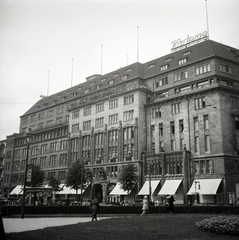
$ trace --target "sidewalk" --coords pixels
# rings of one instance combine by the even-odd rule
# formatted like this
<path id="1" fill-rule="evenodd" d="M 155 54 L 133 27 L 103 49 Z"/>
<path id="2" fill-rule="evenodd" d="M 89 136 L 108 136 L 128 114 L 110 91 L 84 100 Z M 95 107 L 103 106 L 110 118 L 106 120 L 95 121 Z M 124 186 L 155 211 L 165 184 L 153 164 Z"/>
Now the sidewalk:
<path id="1" fill-rule="evenodd" d="M 41 229 L 48 227 L 59 226 L 68 225 L 87 222 L 91 221 L 91 217 L 50 217 L 48 218 L 23 218 L 25 219 L 17 218 L 3 218 L 3 222 L 5 233 L 16 232 L 21 232 L 34 230 Z M 108 217 L 98 217 L 98 220 L 110 218 Z"/>

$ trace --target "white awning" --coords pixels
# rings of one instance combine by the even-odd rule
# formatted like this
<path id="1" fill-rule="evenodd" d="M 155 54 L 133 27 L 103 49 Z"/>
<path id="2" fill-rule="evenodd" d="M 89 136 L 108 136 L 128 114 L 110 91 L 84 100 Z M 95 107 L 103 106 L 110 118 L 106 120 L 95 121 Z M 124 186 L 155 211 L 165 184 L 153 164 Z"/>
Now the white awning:
<path id="1" fill-rule="evenodd" d="M 64 195 L 62 194 L 66 195 L 64 194 L 70 194 L 74 195 L 75 194 L 76 196 L 76 190 L 70 187 L 67 187 L 65 184 L 64 186 L 60 185 L 60 187 L 63 189 L 55 193 L 57 194 Z M 82 193 L 84 193 L 85 190 L 89 187 L 90 183 L 89 183 L 85 189 L 82 189 Z M 80 187 L 77 191 L 77 194 L 81 194 L 81 189 Z"/>
<path id="2" fill-rule="evenodd" d="M 109 195 L 127 195 L 130 193 L 128 192 L 123 190 L 122 187 L 121 183 L 119 182 L 117 182 L 116 186 L 114 188 L 110 193 Z"/>
<path id="3" fill-rule="evenodd" d="M 21 195 L 23 191 L 23 185 L 18 185 L 11 191 L 10 195 Z"/>
<path id="4" fill-rule="evenodd" d="M 149 182 L 150 181 L 146 180 L 143 186 L 137 195 L 149 195 Z M 160 180 L 151 180 L 151 193 L 152 195 L 155 191 L 157 187 L 160 182 Z"/>
<path id="5" fill-rule="evenodd" d="M 182 181 L 182 179 L 175 179 L 173 180 L 166 180 L 159 193 L 157 194 L 160 195 L 174 195 L 179 187 Z"/>
<path id="6" fill-rule="evenodd" d="M 195 179 L 190 189 L 187 194 L 188 195 L 194 195 L 195 193 L 203 195 L 215 195 L 217 192 L 219 186 L 222 180 L 223 179 L 198 179 L 196 180 L 198 183 L 196 184 L 196 188 L 195 190 Z M 200 184 L 200 189 L 198 189 L 198 188 Z"/>

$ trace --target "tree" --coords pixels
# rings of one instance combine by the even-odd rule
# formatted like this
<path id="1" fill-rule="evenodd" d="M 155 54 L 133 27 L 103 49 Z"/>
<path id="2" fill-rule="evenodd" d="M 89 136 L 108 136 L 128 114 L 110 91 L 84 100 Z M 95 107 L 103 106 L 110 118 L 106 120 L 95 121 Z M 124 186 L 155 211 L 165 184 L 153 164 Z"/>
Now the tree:
<path id="1" fill-rule="evenodd" d="M 120 184 L 121 182 L 122 188 L 123 190 L 128 192 L 132 190 L 135 186 L 137 182 L 138 179 L 137 168 L 134 164 L 129 164 L 127 165 L 122 167 L 122 170 L 118 180 L 119 180 Z"/>
<path id="2" fill-rule="evenodd" d="M 27 182 L 27 186 L 35 187 L 43 185 L 44 181 L 44 176 L 45 174 L 43 170 L 41 170 L 40 166 L 32 165 L 32 170 L 31 181 Z"/>
<path id="3" fill-rule="evenodd" d="M 76 195 L 79 188 L 80 189 L 85 189 L 86 187 L 87 178 L 84 169 L 84 165 L 80 162 L 82 161 L 78 160 L 77 161 L 73 163 L 73 164 L 70 169 L 69 167 L 68 173 L 66 177 L 66 186 L 69 187 L 70 187 L 76 190 Z"/>
<path id="4" fill-rule="evenodd" d="M 53 176 L 49 176 L 47 180 L 48 181 L 48 185 L 54 188 L 59 188 L 60 183 L 61 183 L 59 179 L 58 179 Z"/>

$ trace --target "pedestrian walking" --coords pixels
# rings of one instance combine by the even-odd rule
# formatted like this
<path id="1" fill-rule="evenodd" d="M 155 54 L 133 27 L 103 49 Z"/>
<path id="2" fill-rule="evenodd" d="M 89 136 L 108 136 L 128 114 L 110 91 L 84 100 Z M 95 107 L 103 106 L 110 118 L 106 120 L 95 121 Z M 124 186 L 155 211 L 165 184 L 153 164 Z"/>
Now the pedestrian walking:
<path id="1" fill-rule="evenodd" d="M 148 208 L 149 210 L 148 203 L 149 205 L 147 196 L 144 196 L 142 210 L 143 211 L 141 215 L 139 216 L 143 216 L 146 212 L 148 215 Z"/>
<path id="2" fill-rule="evenodd" d="M 173 195 L 169 195 L 167 198 L 167 202 L 168 206 L 167 208 L 168 212 L 172 215 L 174 212 L 174 203 L 175 199 L 174 199 Z"/>
<path id="3" fill-rule="evenodd" d="M 97 213 L 99 212 L 100 208 L 98 197 L 96 194 L 95 198 L 91 201 L 90 209 L 92 213 L 92 221 L 94 221 L 94 218 L 97 222 Z"/>

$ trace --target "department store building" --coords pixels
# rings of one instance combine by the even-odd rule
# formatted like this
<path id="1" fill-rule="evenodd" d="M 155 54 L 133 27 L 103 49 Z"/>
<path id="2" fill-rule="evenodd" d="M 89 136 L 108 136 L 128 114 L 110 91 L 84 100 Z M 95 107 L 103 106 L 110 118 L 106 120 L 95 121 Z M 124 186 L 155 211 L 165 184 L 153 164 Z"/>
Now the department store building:
<path id="1" fill-rule="evenodd" d="M 33 136 L 30 146 L 29 163 L 39 165 L 47 177 L 51 175 L 59 179 L 64 184 L 68 169 L 78 158 L 84 164 L 88 178 L 89 188 L 82 197 L 88 199 L 97 194 L 102 203 L 118 202 L 125 198 L 132 202 L 144 195 L 151 195 L 151 200 L 162 202 L 168 194 L 174 194 L 178 204 L 187 204 L 196 200 L 201 204 L 239 204 L 239 50 L 208 39 L 182 47 L 166 55 L 143 64 L 138 62 L 103 75 L 96 74 L 86 78 L 85 82 L 55 94 L 42 98 L 20 117 L 20 133 L 7 136 L 6 143 L 6 152 L 2 185 L 2 195 L 7 197 L 16 186 L 23 184 L 24 172 L 26 161 L 26 142 L 24 134 L 29 126 L 32 130 Z M 129 193 L 123 192 L 118 183 L 118 178 L 123 166 L 134 163 L 137 168 L 139 179 L 136 187 Z"/>

